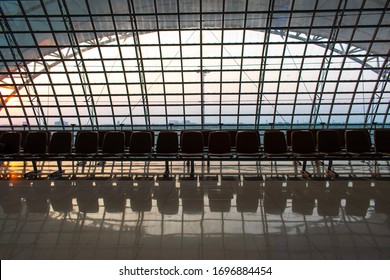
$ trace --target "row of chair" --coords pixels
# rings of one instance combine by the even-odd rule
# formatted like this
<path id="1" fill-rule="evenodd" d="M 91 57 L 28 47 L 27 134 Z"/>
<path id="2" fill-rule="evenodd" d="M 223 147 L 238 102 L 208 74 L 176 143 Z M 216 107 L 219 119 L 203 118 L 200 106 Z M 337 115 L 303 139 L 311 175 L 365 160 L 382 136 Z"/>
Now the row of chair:
<path id="1" fill-rule="evenodd" d="M 74 210 L 73 199 L 76 199 L 79 211 L 86 213 L 99 213 L 99 199 L 102 198 L 104 206 L 106 212 L 113 213 L 125 212 L 127 199 L 130 199 L 130 208 L 136 212 L 147 212 L 152 210 L 152 200 L 156 199 L 159 212 L 163 214 L 177 214 L 181 203 L 183 212 L 189 214 L 204 213 L 204 197 L 207 196 L 211 212 L 229 212 L 231 208 L 231 201 L 233 197 L 233 190 L 229 188 L 221 189 L 209 189 L 206 195 L 201 189 L 184 187 L 179 189 L 169 186 L 160 187 L 153 189 L 148 184 L 126 190 L 110 188 L 99 191 L 95 188 L 82 188 L 77 190 L 70 188 L 55 188 L 51 190 L 31 189 L 23 191 L 9 190 L 2 191 L 0 202 L 5 214 L 17 214 L 21 212 L 22 206 L 22 198 L 24 198 L 29 212 L 35 212 L 48 213 L 50 204 L 55 212 L 69 212 Z M 261 192 L 259 188 L 244 188 L 237 191 L 236 198 L 237 212 L 258 212 L 259 200 L 262 199 L 265 213 L 281 215 L 285 211 L 288 198 L 292 201 L 291 206 L 294 213 L 305 215 L 312 215 L 315 205 L 317 205 L 317 213 L 321 216 L 338 216 L 341 205 L 341 200 L 345 199 L 345 211 L 346 215 L 365 216 L 369 207 L 371 198 L 375 200 L 375 210 L 379 213 L 390 213 L 389 189 L 382 189 L 375 192 L 370 188 L 351 188 L 347 190 L 338 188 L 330 189 L 320 189 L 316 191 L 312 191 L 308 188 L 293 189 L 289 192 L 272 184 Z"/>
<path id="2" fill-rule="evenodd" d="M 201 159 L 243 159 L 248 158 L 252 160 L 270 159 L 287 160 L 291 159 L 304 160 L 303 172 L 305 172 L 306 160 L 328 159 L 330 171 L 334 159 L 373 159 L 388 158 L 390 154 L 390 130 L 380 129 L 374 131 L 374 147 L 372 145 L 368 130 L 346 130 L 344 135 L 345 145 L 344 147 L 338 130 L 318 130 L 315 135 L 310 130 L 296 130 L 291 133 L 291 147 L 289 147 L 285 132 L 277 130 L 265 130 L 263 137 L 263 145 L 261 145 L 259 132 L 255 130 L 236 131 L 234 141 L 230 131 L 208 131 L 207 148 L 204 142 L 205 133 L 201 131 L 160 131 L 157 136 L 156 146 L 154 143 L 154 131 L 105 131 L 103 135 L 97 131 L 78 131 L 74 146 L 72 131 L 59 131 L 51 134 L 46 131 L 32 131 L 27 134 L 23 149 L 21 144 L 22 140 L 20 132 L 3 132 L 0 137 L 0 152 L 3 160 L 55 160 L 59 161 L 76 159 L 85 160 L 93 158 L 105 160 L 130 160 L 137 157 L 142 157 L 146 160 L 159 159 L 167 160 L 180 159 L 192 160 Z"/>
<path id="3" fill-rule="evenodd" d="M 292 154 L 301 155 L 314 155 L 318 153 L 335 155 L 344 152 L 357 155 L 363 155 L 386 154 L 390 154 L 390 129 L 378 129 L 374 131 L 374 147 L 372 147 L 371 139 L 367 130 L 346 130 L 342 136 L 339 130 L 326 130 L 317 130 L 314 135 L 313 130 L 303 130 L 287 131 L 286 136 L 283 131 L 275 130 L 265 130 L 263 137 L 263 146 L 261 144 L 259 131 L 253 130 L 233 131 L 189 131 L 183 131 L 179 134 L 175 131 L 160 131 L 157 136 L 157 142 L 155 147 L 154 140 L 154 131 L 79 131 L 76 136 L 74 148 L 72 144 L 72 131 L 60 131 L 52 133 L 48 131 L 30 131 L 23 140 L 22 133 L 16 131 L 10 132 L 3 132 L 0 137 L 0 153 L 4 155 L 31 154 L 95 154 L 99 153 L 106 154 L 121 154 L 128 153 L 134 155 L 149 155 L 153 153 L 163 155 L 171 155 L 180 154 L 190 156 L 197 156 L 206 153 L 210 156 L 232 156 L 232 152 L 239 156 L 257 156 L 261 155 L 280 156 L 287 156 Z"/>

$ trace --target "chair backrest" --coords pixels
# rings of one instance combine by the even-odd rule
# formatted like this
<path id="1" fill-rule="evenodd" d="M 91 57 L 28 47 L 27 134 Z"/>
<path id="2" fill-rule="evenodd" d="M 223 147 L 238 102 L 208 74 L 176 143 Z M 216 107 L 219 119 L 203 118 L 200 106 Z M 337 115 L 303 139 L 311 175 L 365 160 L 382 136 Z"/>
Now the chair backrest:
<path id="1" fill-rule="evenodd" d="M 125 146 L 127 149 L 130 145 L 131 136 L 133 132 L 132 130 L 123 130 L 123 131 L 125 135 Z"/>
<path id="2" fill-rule="evenodd" d="M 54 133 L 53 133 L 48 147 L 48 151 L 49 153 L 58 154 L 67 154 L 71 152 L 72 146 L 72 132 L 68 131 L 58 131 Z"/>
<path id="3" fill-rule="evenodd" d="M 257 153 L 259 152 L 260 144 L 260 140 L 257 131 L 251 130 L 253 131 L 241 131 L 237 132 L 236 139 L 236 148 L 237 154 L 244 154 Z"/>
<path id="4" fill-rule="evenodd" d="M 346 146 L 345 139 L 345 131 L 347 130 L 343 129 L 334 129 L 338 132 L 341 148 L 344 149 L 345 149 L 345 144 Z"/>
<path id="5" fill-rule="evenodd" d="M 339 134 L 336 130 L 321 130 L 317 131 L 317 143 L 318 151 L 322 153 L 337 153 L 341 151 L 341 144 Z"/>
<path id="6" fill-rule="evenodd" d="M 125 149 L 125 136 L 124 132 L 118 131 L 110 131 L 105 133 L 102 148 L 102 152 L 105 153 L 118 153 L 116 154 L 124 153 Z"/>
<path id="7" fill-rule="evenodd" d="M 107 132 L 110 132 L 107 130 L 99 130 L 98 133 L 98 143 L 99 143 L 98 145 L 99 149 L 102 149 L 104 144 L 104 138 Z"/>
<path id="8" fill-rule="evenodd" d="M 212 154 L 224 154 L 231 153 L 230 135 L 228 131 L 211 131 L 209 135 L 209 153 Z"/>
<path id="9" fill-rule="evenodd" d="M 22 136 L 20 132 L 5 132 L 1 135 L 0 140 L 0 142 L 5 144 L 5 146 L 3 152 L 5 154 L 10 154 L 19 153 L 21 148 L 21 146 Z"/>
<path id="10" fill-rule="evenodd" d="M 76 138 L 75 149 L 76 154 L 90 154 L 97 153 L 98 151 L 98 132 L 94 131 L 79 131 Z"/>
<path id="11" fill-rule="evenodd" d="M 266 130 L 264 133 L 264 139 L 263 137 L 264 147 L 264 152 L 268 154 L 279 154 L 286 153 L 287 151 L 287 145 L 285 136 L 283 132 L 282 131 L 274 130 Z"/>
<path id="12" fill-rule="evenodd" d="M 390 129 L 376 129 L 374 132 L 374 139 L 376 152 L 389 153 L 390 153 Z"/>
<path id="13" fill-rule="evenodd" d="M 305 154 L 313 153 L 317 150 L 316 149 L 315 143 L 313 135 L 311 131 L 293 131 L 292 134 L 291 138 L 292 150 L 294 153 Z"/>
<path id="14" fill-rule="evenodd" d="M 44 131 L 31 131 L 27 136 L 24 148 L 24 153 L 45 153 L 47 149 L 48 139 L 48 134 Z"/>
<path id="15" fill-rule="evenodd" d="M 236 130 L 229 130 L 228 133 L 229 131 L 230 139 L 231 147 L 234 148 L 236 147 L 236 143 L 237 133 L 240 131 Z"/>
<path id="16" fill-rule="evenodd" d="M 23 148 L 24 149 L 27 137 L 30 132 L 29 130 L 22 130 L 21 132 L 20 130 L 21 136 L 21 148 Z"/>
<path id="17" fill-rule="evenodd" d="M 178 136 L 176 132 L 174 131 L 160 131 L 157 138 L 156 151 L 157 153 L 166 154 L 174 154 L 178 152 Z"/>
<path id="18" fill-rule="evenodd" d="M 286 131 L 286 143 L 288 147 L 291 147 L 292 145 L 292 133 L 298 129 L 289 129 L 287 130 Z"/>
<path id="19" fill-rule="evenodd" d="M 345 132 L 345 136 L 346 146 L 347 152 L 356 153 L 363 153 L 370 152 L 371 148 L 371 141 L 369 137 L 368 131 L 364 129 L 360 129 L 362 130 L 348 130 Z"/>
<path id="20" fill-rule="evenodd" d="M 181 153 L 186 154 L 194 154 L 203 153 L 203 146 L 204 148 L 203 141 L 203 136 L 202 132 L 198 131 L 182 131 L 181 136 L 180 147 L 181 145 Z"/>
<path id="21" fill-rule="evenodd" d="M 130 141 L 129 152 L 135 154 L 146 154 L 151 153 L 152 149 L 152 134 L 148 131 L 137 131 L 132 133 Z"/>
<path id="22" fill-rule="evenodd" d="M 209 145 L 209 135 L 211 131 L 209 130 L 204 130 L 202 131 L 203 139 L 203 147 L 207 148 Z"/>

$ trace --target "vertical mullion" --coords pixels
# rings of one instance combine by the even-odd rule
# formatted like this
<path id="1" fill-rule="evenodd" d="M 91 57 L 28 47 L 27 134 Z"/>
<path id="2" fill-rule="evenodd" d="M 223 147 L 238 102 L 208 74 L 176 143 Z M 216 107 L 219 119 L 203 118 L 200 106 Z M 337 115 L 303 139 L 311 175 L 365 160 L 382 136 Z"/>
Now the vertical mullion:
<path id="1" fill-rule="evenodd" d="M 244 19 L 243 34 L 241 48 L 242 46 L 241 55 L 240 71 L 239 84 L 238 100 L 237 104 L 238 106 L 237 111 L 237 115 L 236 128 L 239 129 L 240 119 L 240 115 L 241 99 L 243 83 L 242 82 L 243 73 L 243 69 L 244 59 L 244 51 L 246 35 L 247 27 L 247 18 L 249 2 L 248 0 L 245 0 L 245 10 Z"/>
<path id="2" fill-rule="evenodd" d="M 331 63 L 330 62 L 334 54 L 335 45 L 337 44 L 337 40 L 342 22 L 347 3 L 347 1 L 344 1 L 344 6 L 340 0 L 330 32 L 330 34 L 325 50 L 321 65 L 319 80 L 317 83 L 314 95 L 312 102 L 312 106 L 311 113 L 309 121 L 309 129 L 313 122 L 314 128 L 317 122 L 319 110 L 321 103 L 325 85 L 328 75 Z M 330 52 L 328 56 L 328 51 Z"/>
<path id="3" fill-rule="evenodd" d="M 204 75 L 203 68 L 203 20 L 202 1 L 204 0 L 199 0 L 200 8 L 199 12 L 200 20 L 200 27 L 199 25 L 200 31 L 199 29 L 200 35 L 200 70 L 199 72 L 200 76 L 201 90 L 200 94 L 201 118 L 201 129 L 204 129 L 205 122 L 204 101 L 204 78 L 203 73 Z"/>
<path id="4" fill-rule="evenodd" d="M 371 38 L 371 40 L 365 56 L 363 60 L 363 63 L 359 74 L 358 81 L 359 81 L 355 86 L 354 92 L 356 92 L 359 84 L 361 82 L 363 82 L 364 84 L 365 80 L 361 81 L 361 77 L 366 63 L 371 50 L 375 39 L 379 31 L 379 29 L 382 25 L 383 20 L 386 13 L 387 8 L 389 4 L 390 0 L 386 1 L 386 6 L 383 10 L 377 26 Z M 373 105 L 375 94 L 375 92 L 373 92 L 369 103 L 368 104 L 365 119 L 363 125 L 366 127 L 370 110 L 370 109 Z M 376 86 L 378 85 L 380 80 L 381 80 L 381 72 L 383 71 L 379 71 L 378 76 L 377 83 L 376 81 Z M 376 117 L 372 117 L 372 122 L 375 118 Z M 353 104 L 354 97 L 353 95 L 353 99 L 352 102 Z M 360 19 L 360 15 L 359 13 L 359 17 Z"/>
<path id="5" fill-rule="evenodd" d="M 116 127 L 115 116 L 113 109 L 113 103 L 108 81 L 108 76 L 104 62 L 103 55 L 101 50 L 101 46 L 99 42 L 99 37 L 97 34 L 95 23 L 94 18 L 93 20 L 92 14 L 89 3 L 89 0 L 86 0 L 86 5 L 88 12 L 89 16 L 93 29 L 92 33 L 93 33 L 96 43 L 96 47 L 98 51 L 101 61 L 104 75 L 105 79 L 105 85 L 107 88 L 108 92 L 108 96 L 110 103 L 111 113 L 112 115 L 114 128 Z M 98 118 L 96 117 L 96 124 L 98 129 L 99 129 Z M 93 94 L 91 90 L 91 98 L 93 98 Z M 97 102 L 93 101 L 93 104 L 98 103 L 98 99 Z M 95 112 L 96 116 L 97 116 L 97 115 Z"/>
<path id="6" fill-rule="evenodd" d="M 157 5 L 156 0 L 154 0 L 155 17 L 156 21 L 157 29 L 157 33 L 158 43 L 160 55 L 160 62 L 161 72 L 163 91 L 164 104 L 165 112 L 165 123 L 167 130 L 169 125 L 168 116 L 167 100 L 166 95 L 166 87 L 164 73 L 164 67 L 162 53 L 162 47 L 160 35 L 160 29 L 158 16 Z"/>
<path id="7" fill-rule="evenodd" d="M 259 129 L 260 125 L 261 113 L 262 105 L 262 101 L 264 93 L 264 75 L 265 77 L 267 59 L 269 42 L 271 30 L 273 11 L 275 0 L 270 0 L 269 2 L 268 9 L 266 25 L 265 29 L 264 36 L 263 48 L 261 58 L 261 63 L 259 71 L 259 77 L 258 94 L 257 99 L 258 99 L 256 111 L 257 116 L 256 117 L 256 128 Z"/>
<path id="8" fill-rule="evenodd" d="M 336 99 L 336 95 L 340 95 L 337 93 L 340 85 L 340 81 L 342 74 L 342 70 L 344 67 L 347 60 L 349 51 L 352 46 L 352 41 L 354 36 L 356 32 L 356 28 L 354 28 L 352 32 L 350 42 L 349 41 L 348 46 L 345 51 L 345 52 L 338 76 L 335 88 L 335 93 L 333 96 L 331 104 L 329 111 L 328 126 L 329 128 L 329 123 L 331 118 L 335 103 Z M 362 4 L 361 5 L 360 11 L 358 15 L 357 22 L 358 22 L 362 14 L 363 10 L 366 0 L 363 0 Z M 347 123 L 347 120 L 344 124 L 344 128 L 347 128 L 348 121 Z"/>
<path id="9" fill-rule="evenodd" d="M 373 93 L 372 99 L 370 101 L 370 106 L 374 106 L 372 104 L 374 101 L 374 96 L 377 95 L 377 92 L 380 85 L 382 82 L 382 87 L 380 90 L 380 94 L 378 97 L 378 103 L 375 108 L 371 110 L 374 111 L 372 119 L 371 128 L 374 124 L 373 123 L 375 120 L 378 113 L 379 105 L 381 103 L 387 84 L 390 79 L 390 72 L 388 68 L 388 63 L 390 54 L 390 50 L 389 50 L 386 58 L 383 63 L 382 69 L 378 75 L 378 79 L 376 82 L 375 89 Z M 389 113 L 387 109 L 387 112 L 384 120 L 386 119 Z M 368 114 L 370 110 L 368 108 L 367 113 Z M 387 66 L 387 71 L 385 70 L 386 68 Z M 381 81 L 383 79 L 386 81 Z M 385 124 L 385 121 L 382 123 Z"/>
<path id="10" fill-rule="evenodd" d="M 305 47 L 303 51 L 301 65 L 298 77 L 297 92 L 294 97 L 293 109 L 292 111 L 291 120 L 291 124 L 290 128 L 291 128 L 293 123 L 294 123 L 295 111 L 297 107 L 298 94 L 300 94 L 299 90 L 300 86 L 300 81 L 302 77 L 302 73 L 303 67 L 305 63 L 305 60 L 309 44 L 311 40 L 310 38 L 313 30 L 313 26 L 315 17 L 317 13 L 317 9 L 319 1 L 320 0 L 316 0 L 316 2 L 312 11 L 313 12 L 311 18 L 309 29 L 307 36 Z M 305 83 L 304 80 L 303 83 Z"/>
<path id="11" fill-rule="evenodd" d="M 73 23 L 68 7 L 65 0 L 62 0 L 62 3 L 64 7 L 66 13 L 64 16 L 61 1 L 61 0 L 57 0 L 59 1 L 60 10 L 63 17 L 68 35 L 69 40 L 71 44 L 71 48 L 76 64 L 78 70 L 81 83 L 86 104 L 86 107 L 88 111 L 88 116 L 91 123 L 91 128 L 94 129 L 95 123 L 98 127 L 98 123 L 96 119 L 96 111 L 94 101 L 92 97 L 91 82 L 90 84 L 89 78 L 87 74 L 81 46 L 78 42 L 77 36 L 75 35 Z M 81 116 L 79 120 L 79 124 L 80 130 L 82 127 Z M 68 18 L 69 26 L 66 23 Z M 81 69 L 79 68 L 81 64 Z M 85 81 L 83 80 L 85 76 Z M 88 92 L 85 90 L 88 89 Z M 78 104 L 75 105 L 78 106 Z"/>
<path id="12" fill-rule="evenodd" d="M 61 63 L 63 64 L 65 74 L 69 83 L 71 91 L 74 100 L 74 94 L 73 89 L 71 85 L 71 82 L 68 71 L 66 71 L 66 64 L 65 64 L 59 44 L 55 35 L 53 25 L 52 25 L 48 15 L 46 7 L 42 0 L 40 0 L 41 5 L 45 15 L 47 21 L 50 28 L 51 34 L 55 43 L 58 54 L 61 59 Z M 60 102 L 59 102 L 57 94 L 55 90 L 55 86 L 51 82 L 53 92 L 53 96 L 55 100 L 61 124 L 63 129 L 65 129 L 65 124 L 63 115 L 61 111 Z M 79 116 L 79 111 L 77 106 L 75 106 L 76 111 L 78 118 Z"/>
<path id="13" fill-rule="evenodd" d="M 178 15 L 177 13 L 178 19 L 178 25 L 179 39 L 180 49 L 179 47 L 180 53 L 180 57 L 181 77 L 182 95 L 183 107 L 183 115 L 184 129 L 186 129 L 186 115 L 185 96 L 184 76 L 183 57 L 183 51 L 182 47 L 183 47 L 182 41 L 181 24 L 179 0 L 177 0 L 177 9 Z"/>
<path id="14" fill-rule="evenodd" d="M 223 66 L 223 62 L 224 54 L 223 56 L 224 48 L 225 28 L 225 12 L 226 2 L 227 1 L 223 0 L 223 11 L 222 16 L 221 35 L 221 43 L 220 68 L 220 85 L 219 104 L 219 119 L 218 123 L 221 124 L 222 122 L 222 104 L 223 86 L 223 72 L 224 68 Z"/>
<path id="15" fill-rule="evenodd" d="M 278 78 L 277 91 L 276 89 L 275 105 L 274 110 L 273 119 L 272 123 L 276 124 L 276 116 L 279 115 L 284 119 L 282 113 L 281 115 L 278 111 L 278 101 L 280 93 L 279 91 L 280 89 L 281 77 L 283 70 L 283 66 L 285 58 L 289 35 L 289 28 L 286 31 L 285 35 L 285 39 L 282 53 L 281 62 L 281 68 L 279 72 Z M 291 4 L 289 21 L 288 23 L 288 27 L 290 27 L 291 24 L 292 12 L 294 6 L 295 0 L 293 0 Z M 291 127 L 293 125 L 292 121 L 291 123 Z M 297 105 L 296 104 L 295 102 L 293 106 Z"/>
<path id="16" fill-rule="evenodd" d="M 21 60 L 23 59 L 23 54 L 20 48 L 16 43 L 17 42 L 12 32 L 7 19 L 0 5 L 0 12 L 4 20 L 5 21 L 0 21 L 1 26 L 3 30 L 8 30 L 11 38 L 10 38 L 15 45 L 15 48 L 19 55 Z M 16 93 L 22 108 L 27 125 L 30 126 L 29 118 L 28 118 L 27 114 L 18 86 L 15 86 L 15 87 L 15 91 L 12 94 Z M 6 36 L 8 45 L 10 47 L 10 51 L 12 54 L 13 59 L 15 63 L 15 67 L 16 67 L 21 78 L 23 77 L 23 75 L 20 69 L 17 58 L 14 52 L 14 48 L 12 44 Z M 5 63 L 5 65 L 10 75 L 11 80 L 13 83 L 15 85 L 17 84 L 15 80 L 15 79 L 11 73 L 13 73 L 7 63 Z M 4 58 L 2 53 L 0 52 L 3 61 L 5 61 L 5 58 Z M 25 64 L 25 60 L 23 60 L 21 64 Z M 29 97 L 31 106 L 32 106 L 32 101 Z M 35 113 L 33 109 L 34 115 Z"/>
<path id="17" fill-rule="evenodd" d="M 121 45 L 120 42 L 120 36 L 118 35 L 118 31 L 112 5 L 113 0 L 109 0 L 108 2 L 111 14 L 111 19 L 112 19 L 115 31 L 116 40 L 118 43 L 118 48 L 120 57 L 120 61 L 124 77 L 124 81 L 126 90 L 126 95 L 128 103 L 129 108 L 131 107 L 130 97 L 130 93 L 128 87 L 128 83 L 126 75 L 126 71 L 125 67 L 124 62 Z M 129 109 L 129 116 L 130 122 L 132 127 L 133 122 L 132 111 Z M 114 126 L 116 127 L 116 125 L 114 122 Z M 125 120 L 127 117 L 123 119 Z M 124 120 L 122 123 L 123 124 Z"/>
<path id="18" fill-rule="evenodd" d="M 139 39 L 139 33 L 137 21 L 135 13 L 134 0 L 128 0 L 129 2 L 130 12 L 133 17 L 131 21 L 132 27 L 132 32 L 134 40 L 134 44 L 136 52 L 136 58 L 139 75 L 141 92 L 141 99 L 143 104 L 145 124 L 146 128 L 150 130 L 150 119 L 149 106 L 147 90 L 146 84 L 145 73 L 145 69 L 143 64 L 143 60 L 140 42 Z"/>
<path id="19" fill-rule="evenodd" d="M 33 31 L 30 23 L 27 17 L 23 6 L 20 0 L 18 0 L 19 2 L 20 7 L 24 15 L 25 19 L 26 22 L 31 33 L 35 44 L 37 48 L 42 61 L 42 64 L 46 72 L 49 80 L 50 86 L 53 92 L 53 96 L 56 96 L 56 92 L 53 81 L 49 73 L 50 73 L 50 69 L 48 68 L 45 60 L 43 54 L 38 46 L 38 43 Z M 43 118 L 46 129 L 47 129 L 47 124 L 45 118 L 44 111 L 43 111 L 39 96 L 36 89 L 33 78 L 32 78 L 30 74 L 30 79 L 33 84 L 33 89 L 36 95 L 38 102 L 38 104 L 42 113 Z M 62 113 L 58 112 L 58 113 L 63 127 L 63 122 Z M 57 99 L 55 99 L 57 104 L 57 108 L 59 105 Z M 46 17 L 48 23 L 51 28 L 51 26 L 49 23 L 49 19 Z M 38 126 L 40 126 L 39 123 L 38 121 Z"/>

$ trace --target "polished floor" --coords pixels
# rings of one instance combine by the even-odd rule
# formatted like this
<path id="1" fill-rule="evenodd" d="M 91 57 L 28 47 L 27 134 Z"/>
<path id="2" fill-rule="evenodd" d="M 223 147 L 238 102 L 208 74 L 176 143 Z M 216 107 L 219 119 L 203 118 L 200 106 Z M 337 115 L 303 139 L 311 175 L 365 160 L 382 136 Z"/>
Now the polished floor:
<path id="1" fill-rule="evenodd" d="M 358 168 L 347 165 L 336 167 L 341 171 L 339 177 L 314 176 L 305 179 L 296 174 L 291 163 L 279 166 L 279 172 L 271 172 L 272 166 L 234 168 L 227 163 L 210 167 L 206 172 L 198 172 L 193 176 L 182 173 L 179 166 L 173 167 L 171 176 L 164 177 L 158 168 L 145 171 L 145 165 L 141 164 L 130 173 L 117 171 L 124 166 L 108 168 L 109 173 L 93 171 L 73 172 L 72 175 L 53 178 L 45 174 L 31 178 L 23 178 L 23 172 L 30 166 L 10 165 L 2 170 L 3 178 L 0 182 L 0 259 L 304 259 L 390 259 L 390 180 L 387 173 L 388 165 L 382 163 L 382 177 L 371 173 L 372 169 L 363 164 Z"/>

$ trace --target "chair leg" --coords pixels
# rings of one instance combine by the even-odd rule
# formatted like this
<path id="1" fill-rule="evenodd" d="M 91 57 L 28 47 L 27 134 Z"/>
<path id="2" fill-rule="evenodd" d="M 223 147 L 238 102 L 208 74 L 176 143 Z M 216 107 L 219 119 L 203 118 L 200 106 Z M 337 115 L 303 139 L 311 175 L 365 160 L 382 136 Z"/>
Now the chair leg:
<path id="1" fill-rule="evenodd" d="M 302 164 L 302 166 L 301 175 L 306 178 L 312 177 L 311 176 L 311 174 L 310 173 L 306 171 L 307 162 L 305 159 Z"/>
<path id="2" fill-rule="evenodd" d="M 334 171 L 332 169 L 333 161 L 331 160 L 329 160 L 328 166 L 326 171 L 325 172 L 326 175 L 332 177 L 338 177 L 338 174 Z"/>
<path id="3" fill-rule="evenodd" d="M 169 161 L 165 161 L 165 168 L 164 177 L 168 177 L 170 172 L 169 163 Z"/>

